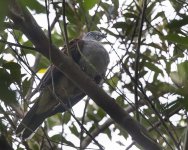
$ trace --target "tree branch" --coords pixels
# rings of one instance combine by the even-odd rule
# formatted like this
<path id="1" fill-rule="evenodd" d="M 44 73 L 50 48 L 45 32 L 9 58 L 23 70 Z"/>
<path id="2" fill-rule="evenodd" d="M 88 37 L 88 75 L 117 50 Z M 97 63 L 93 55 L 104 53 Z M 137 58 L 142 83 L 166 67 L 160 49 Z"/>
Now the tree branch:
<path id="1" fill-rule="evenodd" d="M 115 123 L 115 121 L 110 118 L 107 120 L 101 125 L 91 132 L 91 136 L 94 138 L 99 135 L 99 134 L 105 130 L 111 125 Z M 81 145 L 83 146 L 80 146 L 84 149 L 90 144 L 92 139 L 88 136 L 87 135 L 83 141 L 82 141 Z M 131 112 L 135 111 L 135 107 L 134 107 L 131 105 L 129 105 L 129 106 L 125 108 L 125 110 L 127 113 L 131 113 Z M 145 104 L 142 99 L 141 101 L 140 99 L 139 103 L 139 107 L 144 105 Z"/>

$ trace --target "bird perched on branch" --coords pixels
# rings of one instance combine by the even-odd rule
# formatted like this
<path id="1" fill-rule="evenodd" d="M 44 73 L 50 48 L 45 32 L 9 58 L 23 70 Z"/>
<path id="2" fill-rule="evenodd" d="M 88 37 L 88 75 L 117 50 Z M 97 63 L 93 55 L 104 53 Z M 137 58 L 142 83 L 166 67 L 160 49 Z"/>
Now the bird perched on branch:
<path id="1" fill-rule="evenodd" d="M 82 89 L 80 89 L 55 66 L 53 64 L 47 71 L 43 77 L 37 89 L 40 93 L 40 94 L 35 103 L 23 119 L 19 125 L 16 131 L 17 134 L 21 134 L 22 140 L 29 138 L 32 133 L 42 124 L 45 119 L 57 113 L 63 112 L 67 110 L 73 106 L 82 99 L 85 95 Z M 96 31 L 91 31 L 86 34 L 82 39 L 76 39 L 71 41 L 68 46 L 69 48 L 69 54 L 75 62 L 79 65 L 81 70 L 82 70 L 89 76 L 98 84 L 101 83 L 105 75 L 109 61 L 109 56 L 106 50 L 100 42 L 106 36 L 100 32 Z M 68 53 L 65 45 L 62 51 L 66 54 Z"/>

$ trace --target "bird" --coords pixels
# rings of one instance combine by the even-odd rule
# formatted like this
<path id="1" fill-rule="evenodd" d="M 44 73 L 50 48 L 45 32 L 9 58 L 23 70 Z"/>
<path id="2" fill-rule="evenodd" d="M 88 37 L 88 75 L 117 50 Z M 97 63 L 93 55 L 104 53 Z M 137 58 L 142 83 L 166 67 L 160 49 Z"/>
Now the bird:
<path id="1" fill-rule="evenodd" d="M 45 73 L 36 89 L 32 92 L 34 93 L 39 92 L 40 94 L 36 99 L 34 104 L 26 114 L 25 116 L 19 124 L 16 130 L 16 134 L 20 136 L 22 140 L 26 140 L 30 139 L 37 129 L 43 123 L 45 119 L 58 113 L 62 113 L 73 107 L 77 103 L 86 96 L 83 90 L 78 87 L 61 71 L 55 65 L 51 65 Z M 79 65 L 80 69 L 100 86 L 103 83 L 109 61 L 109 54 L 100 41 L 106 37 L 106 35 L 98 31 L 90 31 L 84 35 L 82 39 L 75 39 L 69 42 L 68 46 L 65 45 L 62 49 L 63 53 L 71 57 L 73 61 Z"/>

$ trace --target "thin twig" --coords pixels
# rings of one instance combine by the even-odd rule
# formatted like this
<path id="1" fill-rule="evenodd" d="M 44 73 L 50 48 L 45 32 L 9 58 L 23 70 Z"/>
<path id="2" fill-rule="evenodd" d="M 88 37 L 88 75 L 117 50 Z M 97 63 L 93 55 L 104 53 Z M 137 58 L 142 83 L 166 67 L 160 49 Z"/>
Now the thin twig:
<path id="1" fill-rule="evenodd" d="M 63 23 L 64 31 L 65 43 L 67 48 L 68 56 L 70 53 L 69 49 L 69 45 L 68 42 L 69 44 L 67 32 L 67 28 L 66 25 L 67 27 L 66 23 L 66 19 L 65 15 L 66 17 L 65 6 L 65 0 L 63 0 L 63 8 L 62 6 L 63 10 Z"/>
<path id="2" fill-rule="evenodd" d="M 85 121 L 86 108 L 87 108 L 89 101 L 90 98 L 88 96 L 85 102 L 85 105 L 83 113 L 82 118 L 81 124 L 83 125 Z M 83 135 L 84 132 L 82 131 L 84 131 L 82 127 L 81 126 L 80 139 L 80 148 L 81 150 L 84 149 L 86 149 L 82 147 Z M 91 135 L 92 135 L 92 134 L 91 133 Z M 94 137 L 93 136 L 93 138 L 94 138 Z"/>
<path id="3" fill-rule="evenodd" d="M 140 119 L 138 111 L 138 88 L 139 72 L 139 68 L 140 52 L 141 42 L 142 34 L 142 30 L 145 16 L 145 12 L 147 7 L 147 0 L 144 0 L 143 4 L 143 8 L 141 14 L 141 18 L 139 26 L 138 39 L 138 45 L 136 51 L 135 66 L 135 84 L 134 88 L 135 92 L 134 95 L 135 93 L 135 101 L 136 113 L 136 117 L 139 122 Z"/>

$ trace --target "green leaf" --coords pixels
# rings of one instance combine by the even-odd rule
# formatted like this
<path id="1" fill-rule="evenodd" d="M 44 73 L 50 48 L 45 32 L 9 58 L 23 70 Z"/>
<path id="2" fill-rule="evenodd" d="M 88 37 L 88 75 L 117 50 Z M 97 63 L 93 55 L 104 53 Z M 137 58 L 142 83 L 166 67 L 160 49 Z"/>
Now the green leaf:
<path id="1" fill-rule="evenodd" d="M 23 94 L 22 92 L 23 96 L 27 96 L 26 95 L 30 87 L 31 81 L 31 77 L 30 79 L 26 78 L 22 83 Z"/>
<path id="2" fill-rule="evenodd" d="M 184 37 L 180 36 L 177 34 L 170 33 L 166 36 L 162 36 L 161 35 L 162 39 L 168 40 L 168 41 L 183 45 L 187 47 L 188 47 L 188 37 Z"/>
<path id="3" fill-rule="evenodd" d="M 165 82 L 162 82 L 158 80 L 155 80 L 157 81 L 153 81 L 155 82 L 151 84 L 148 83 L 147 85 L 147 89 L 148 89 L 152 92 L 155 97 L 158 97 L 167 93 L 174 93 L 176 90 L 177 89 L 173 86 Z"/>
<path id="4" fill-rule="evenodd" d="M 51 130 L 52 128 L 53 127 L 57 125 L 60 125 L 60 121 L 58 115 L 57 113 L 57 115 L 53 115 L 53 116 L 48 118 L 47 121 L 48 126 Z"/>
<path id="5" fill-rule="evenodd" d="M 6 69 L 2 68 L 0 68 L 0 84 L 4 84 L 8 86 L 10 86 L 10 85 L 12 82 L 10 76 L 10 75 L 7 71 Z"/>
<path id="6" fill-rule="evenodd" d="M 65 143 L 70 146 L 75 147 L 75 145 L 71 142 L 67 140 L 64 136 L 60 136 L 60 137 L 56 135 L 53 135 L 57 137 L 51 137 L 54 139 L 55 138 L 56 139 L 60 138 L 61 139 L 57 141 L 59 142 L 60 141 L 64 141 L 62 142 Z"/>
<path id="7" fill-rule="evenodd" d="M 180 64 L 177 65 L 179 66 L 177 66 L 179 74 L 180 74 L 185 78 L 187 78 L 188 76 L 188 61 L 186 61 Z"/>
<path id="8" fill-rule="evenodd" d="M 10 75 L 5 69 L 1 68 L 0 69 L 0 99 L 6 103 L 7 104 L 11 103 L 15 103 L 16 101 L 16 95 L 15 91 L 11 90 L 10 87 L 11 82 L 12 84 L 11 80 L 11 76 Z"/>
<path id="9" fill-rule="evenodd" d="M 151 70 L 158 74 L 160 73 L 162 76 L 163 74 L 162 70 L 161 70 L 156 66 L 153 64 L 149 62 L 147 62 L 146 64 L 145 62 L 145 67 L 146 67 Z"/>
<path id="10" fill-rule="evenodd" d="M 104 132 L 105 134 L 106 132 L 106 135 L 110 138 L 108 139 L 112 140 L 112 134 L 110 129 L 108 128 L 106 128 Z"/>
<path id="11" fill-rule="evenodd" d="M 93 111 L 91 111 L 87 113 L 87 117 L 91 120 L 95 122 L 99 122 L 101 118 L 99 118 L 101 117 L 93 113 Z"/>
<path id="12" fill-rule="evenodd" d="M 153 42 L 151 43 L 145 45 L 147 45 L 160 50 L 164 50 L 159 43 L 155 43 Z"/>
<path id="13" fill-rule="evenodd" d="M 125 104 L 124 103 L 125 97 L 123 95 L 119 95 L 116 99 L 116 101 L 119 105 L 123 107 Z"/>
<path id="14" fill-rule="evenodd" d="M 53 135 L 50 139 L 55 142 L 61 141 L 62 139 L 62 135 L 60 134 L 57 134 Z"/>
<path id="15" fill-rule="evenodd" d="M 21 68 L 19 64 L 14 62 L 8 62 L 4 64 L 3 63 L 3 67 L 10 70 L 10 74 L 12 81 L 16 82 L 19 86 L 21 83 Z"/>
<path id="16" fill-rule="evenodd" d="M 34 141 L 31 142 L 30 140 L 29 145 L 30 149 L 35 150 L 40 150 L 40 146 L 38 142 L 37 141 L 33 142 Z"/>
<path id="17" fill-rule="evenodd" d="M 166 105 L 165 106 L 164 108 L 166 109 L 163 109 L 163 113 L 164 115 L 168 115 L 169 114 L 175 110 L 177 110 L 177 108 L 180 108 L 180 103 L 181 105 L 179 98 L 176 100 L 171 102 Z"/>
<path id="18" fill-rule="evenodd" d="M 86 11 L 90 10 L 91 9 L 97 4 L 99 3 L 99 0 L 84 0 L 83 3 L 83 5 Z"/>
<path id="19" fill-rule="evenodd" d="M 122 28 L 122 29 L 126 28 L 126 23 L 124 22 L 117 22 L 115 23 L 114 23 L 112 27 L 115 28 Z"/>
<path id="20" fill-rule="evenodd" d="M 1 0 L 0 3 L 0 31 L 3 30 L 4 26 L 3 28 L 3 23 L 6 16 L 8 12 L 8 6 L 10 1 L 8 0 Z"/>
<path id="21" fill-rule="evenodd" d="M 178 98 L 179 102 L 183 105 L 186 110 L 188 111 L 188 96 L 187 96 L 183 98 Z"/>
<path id="22" fill-rule="evenodd" d="M 178 19 L 177 21 L 177 19 L 173 19 L 170 23 L 168 23 L 167 27 L 171 29 L 172 30 L 181 28 L 183 26 L 188 24 L 188 16 L 186 15 L 184 15 L 182 19 Z"/>
<path id="23" fill-rule="evenodd" d="M 112 0 L 112 4 L 114 5 L 110 5 L 109 9 L 108 7 L 108 12 L 110 16 L 109 15 L 110 18 L 109 19 L 117 17 L 118 15 L 119 1 L 117 0 Z M 108 17 L 108 16 L 107 15 L 107 17 Z"/>
<path id="24" fill-rule="evenodd" d="M 175 85 L 179 87 L 183 86 L 183 77 L 182 79 L 181 74 L 180 76 L 178 72 L 171 72 L 170 75 L 171 79 L 174 83 Z"/>
<path id="25" fill-rule="evenodd" d="M 43 69 L 47 69 L 49 67 L 50 63 L 48 59 L 42 55 L 41 54 L 40 62 L 37 66 L 37 70 Z"/>
<path id="26" fill-rule="evenodd" d="M 153 20 L 157 19 L 158 17 L 161 18 L 165 18 L 165 15 L 163 11 L 162 12 L 158 12 L 152 19 Z M 153 14 L 152 13 L 152 15 L 153 15 Z"/>
<path id="27" fill-rule="evenodd" d="M 97 112 L 97 116 L 101 117 L 100 118 L 100 120 L 106 115 L 105 111 L 103 109 L 99 108 Z"/>
<path id="28" fill-rule="evenodd" d="M 128 134 L 120 125 L 116 124 L 115 125 L 114 131 L 115 130 L 118 128 L 120 132 L 119 135 L 123 135 L 123 136 L 126 140 L 128 138 Z"/>
<path id="29" fill-rule="evenodd" d="M 32 10 L 34 10 L 38 13 L 44 13 L 45 11 L 45 7 L 42 5 L 36 0 L 20 0 L 20 2 L 23 6 L 27 6 L 28 7 Z"/>
<path id="30" fill-rule="evenodd" d="M 182 63 L 177 65 L 177 70 L 176 72 L 172 72 L 171 71 L 170 76 L 172 80 L 178 87 L 187 86 L 188 84 L 188 61 L 186 61 Z"/>
<path id="31" fill-rule="evenodd" d="M 63 123 L 67 124 L 70 120 L 71 119 L 71 114 L 69 112 L 66 112 L 64 113 L 62 121 L 63 120 Z M 62 117 L 61 118 L 62 118 Z"/>
<path id="32" fill-rule="evenodd" d="M 154 2 L 156 1 L 152 2 L 148 5 L 150 6 L 147 6 L 147 8 L 146 12 L 148 15 L 149 17 L 149 14 L 153 14 L 155 6 L 156 6 L 156 2 Z"/>
<path id="33" fill-rule="evenodd" d="M 1 132 L 0 132 L 2 135 L 2 132 L 7 132 L 6 130 L 7 128 L 3 123 L 1 119 L 0 124 L 0 130 Z"/>
<path id="34" fill-rule="evenodd" d="M 114 8 L 115 6 L 117 10 L 119 7 L 119 1 L 117 0 L 112 0 L 112 2 L 114 6 Z"/>
<path id="35" fill-rule="evenodd" d="M 53 43 L 57 46 L 59 47 L 62 46 L 60 47 L 64 46 L 63 43 L 64 43 L 63 40 L 62 35 L 61 35 L 56 32 L 54 32 L 52 38 Z"/>
<path id="36" fill-rule="evenodd" d="M 119 78 L 117 74 L 114 75 L 114 76 L 107 80 L 107 82 L 109 86 L 109 88 L 113 91 L 116 87 L 119 80 Z"/>
<path id="37" fill-rule="evenodd" d="M 79 133 L 75 125 L 73 123 L 70 128 L 69 128 L 73 134 L 77 136 L 78 138 L 79 134 Z"/>
<path id="38" fill-rule="evenodd" d="M 6 51 L 6 44 L 2 42 L 0 42 L 0 54 Z M 8 35 L 6 32 L 3 32 L 1 33 L 1 37 L 3 37 L 3 40 L 5 40 L 6 42 Z M 1 27 L 0 27 L 0 30 L 1 30 Z M 1 25 L 0 25 L 1 26 Z M 1 64 L 0 65 L 1 65 Z"/>
<path id="39" fill-rule="evenodd" d="M 139 17 L 133 13 L 128 12 L 124 14 L 124 17 L 129 18 L 137 19 L 135 18 Z"/>
<path id="40" fill-rule="evenodd" d="M 119 38 L 120 36 L 111 31 L 106 28 L 101 27 L 102 31 L 103 30 L 110 35 L 115 36 L 113 37 Z"/>
<path id="41" fill-rule="evenodd" d="M 29 47 L 33 48 L 33 45 L 31 41 L 30 42 L 29 40 L 20 42 L 23 46 L 27 46 L 28 48 L 26 49 L 27 48 L 23 49 L 22 48 L 21 55 L 31 54 L 36 55 L 36 52 L 30 49 L 29 49 Z M 22 38 L 22 40 L 23 40 L 23 39 Z M 21 40 L 20 39 L 20 41 L 21 41 Z"/>
<path id="42" fill-rule="evenodd" d="M 6 103 L 7 104 L 15 103 L 16 101 L 16 93 L 13 91 L 9 89 L 5 86 L 2 86 L 2 84 L 0 84 L 1 87 L 0 88 L 1 93 L 0 94 L 0 99 Z"/>

